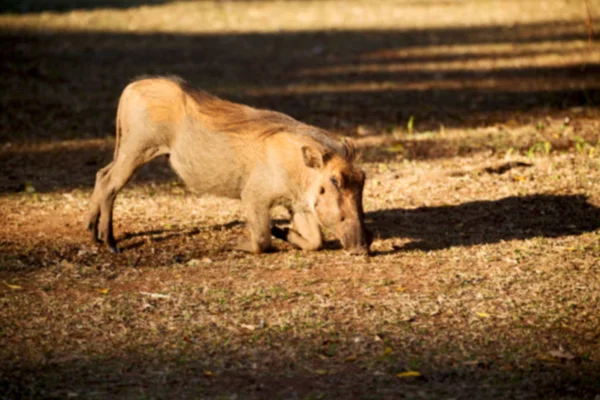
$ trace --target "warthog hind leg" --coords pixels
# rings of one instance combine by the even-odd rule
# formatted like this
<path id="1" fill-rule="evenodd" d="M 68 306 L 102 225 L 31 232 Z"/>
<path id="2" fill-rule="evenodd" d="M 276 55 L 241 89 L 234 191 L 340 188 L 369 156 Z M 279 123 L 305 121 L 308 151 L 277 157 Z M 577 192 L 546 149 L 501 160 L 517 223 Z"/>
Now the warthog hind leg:
<path id="1" fill-rule="evenodd" d="M 92 197 L 90 203 L 90 209 L 85 227 L 90 231 L 92 241 L 96 242 L 100 242 L 100 239 L 98 235 L 98 223 L 100 215 L 100 199 L 102 196 L 102 190 L 103 186 L 102 182 L 110 171 L 114 163 L 114 161 L 109 164 L 97 172 L 96 177 L 96 181 Z"/>
<path id="2" fill-rule="evenodd" d="M 103 241 L 112 253 L 119 253 L 113 231 L 113 210 L 115 198 L 119 192 L 131 178 L 134 173 L 138 168 L 158 155 L 158 149 L 145 150 L 139 151 L 118 152 L 116 159 L 97 173 L 96 182 L 91 202 L 91 208 L 87 222 L 87 227 L 91 232 L 93 241 Z"/>

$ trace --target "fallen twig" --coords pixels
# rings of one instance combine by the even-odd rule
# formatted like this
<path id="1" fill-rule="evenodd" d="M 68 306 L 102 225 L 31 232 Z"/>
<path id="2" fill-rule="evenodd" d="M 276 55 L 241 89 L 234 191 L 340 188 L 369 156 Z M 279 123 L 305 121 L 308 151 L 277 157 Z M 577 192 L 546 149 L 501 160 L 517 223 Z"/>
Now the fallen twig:
<path id="1" fill-rule="evenodd" d="M 166 299 L 170 299 L 170 295 L 159 294 L 157 293 L 143 292 L 139 292 L 140 294 L 151 297 L 152 298 Z"/>

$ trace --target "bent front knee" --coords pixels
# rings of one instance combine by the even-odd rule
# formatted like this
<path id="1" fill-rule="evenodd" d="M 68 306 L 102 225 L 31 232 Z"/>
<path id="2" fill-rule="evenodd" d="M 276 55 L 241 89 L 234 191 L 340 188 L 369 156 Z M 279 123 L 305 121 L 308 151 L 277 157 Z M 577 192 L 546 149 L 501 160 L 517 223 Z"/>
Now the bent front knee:
<path id="1" fill-rule="evenodd" d="M 322 240 L 307 240 L 305 245 L 303 246 L 303 250 L 310 251 L 316 251 L 321 249 L 322 247 Z"/>

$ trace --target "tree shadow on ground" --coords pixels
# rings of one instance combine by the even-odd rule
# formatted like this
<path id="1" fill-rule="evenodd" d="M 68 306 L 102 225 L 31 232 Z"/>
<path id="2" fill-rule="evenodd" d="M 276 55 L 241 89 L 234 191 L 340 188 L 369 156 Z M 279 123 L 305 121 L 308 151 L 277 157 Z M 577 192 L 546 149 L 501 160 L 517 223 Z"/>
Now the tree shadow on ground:
<path id="1" fill-rule="evenodd" d="M 118 247 L 122 250 L 128 250 L 138 248 L 149 242 L 159 243 L 173 239 L 185 237 L 193 237 L 201 233 L 201 231 L 215 231 L 228 230 L 238 226 L 243 225 L 243 221 L 235 220 L 227 223 L 208 226 L 201 229 L 196 227 L 188 229 L 157 229 L 133 232 L 125 232 L 123 236 L 118 237 Z"/>
<path id="2" fill-rule="evenodd" d="M 589 203 L 584 195 L 559 195 L 537 194 L 522 197 L 514 196 L 496 200 L 475 201 L 452 206 L 422 207 L 414 209 L 387 209 L 367 213 L 368 228 L 372 230 L 375 236 L 383 239 L 400 238 L 411 238 L 413 241 L 401 247 L 395 247 L 393 251 L 412 250 L 435 250 L 458 246 L 468 246 L 512 240 L 520 240 L 538 237 L 552 238 L 580 234 L 600 229 L 600 209 Z"/>
<path id="3" fill-rule="evenodd" d="M 4 0 L 0 6 L 0 13 L 34 13 L 50 11 L 57 12 L 65 12 L 77 10 L 86 10 L 111 8 L 122 9 L 144 6 L 157 5 L 174 1 L 172 0 Z"/>
<path id="4" fill-rule="evenodd" d="M 0 150 L 0 167 L 5 173 L 0 178 L 0 193 L 16 193 L 25 191 L 29 187 L 40 193 L 93 187 L 97 171 L 109 163 L 113 156 L 112 144 L 107 145 L 81 146 L 71 148 L 63 147 L 32 151 L 20 151 Z M 171 170 L 167 157 L 159 157 L 140 168 L 134 175 L 132 182 L 142 183 L 162 183 L 178 180 L 177 175 Z"/>
<path id="5" fill-rule="evenodd" d="M 4 0 L 0 6 L 0 13 L 14 12 L 19 13 L 34 13 L 50 11 L 57 12 L 65 12 L 77 10 L 109 9 L 124 9 L 145 6 L 152 6 L 174 2 L 207 1 L 205 0 Z M 265 0 L 210 0 L 208 1 L 227 2 L 256 2 Z M 316 1 L 314 0 L 304 0 L 307 1 Z"/>
<path id="6" fill-rule="evenodd" d="M 63 398 L 68 397 L 133 398 L 239 398 L 250 399 L 283 398 L 291 399 L 328 398 L 360 399 L 371 398 L 483 398 L 487 399 L 592 398 L 598 389 L 599 367 L 594 363 L 569 362 L 565 365 L 534 362 L 526 369 L 498 368 L 502 365 L 426 367 L 422 371 L 423 375 L 415 378 L 401 379 L 395 378 L 395 371 L 406 369 L 402 359 L 387 363 L 369 355 L 367 364 L 330 361 L 327 365 L 335 371 L 316 373 L 307 365 L 297 364 L 299 360 L 288 359 L 267 363 L 259 355 L 272 360 L 274 349 L 269 350 L 262 348 L 255 349 L 256 358 L 232 354 L 222 355 L 210 353 L 199 354 L 197 350 L 168 356 L 125 354 L 115 357 L 70 357 L 9 369 L 0 366 L 0 383 L 7 398 Z"/>
<path id="7" fill-rule="evenodd" d="M 547 23 L 531 23 L 513 27 L 499 26 L 394 30 L 352 30 L 258 33 L 190 34 L 139 34 L 100 32 L 36 32 L 1 30 L 0 41 L 5 54 L 0 64 L 4 93 L 0 104 L 6 112 L 0 120 L 0 142 L 25 142 L 29 140 L 57 140 L 106 137 L 114 132 L 114 119 L 118 97 L 127 83 L 136 76 L 147 74 L 176 74 L 209 91 L 258 107 L 276 109 L 304 121 L 348 134 L 358 125 L 404 126 L 409 117 L 414 116 L 415 129 L 438 129 L 440 125 L 466 127 L 528 117 L 533 118 L 579 107 L 595 108 L 600 102 L 597 80 L 598 64 L 571 61 L 569 57 L 584 54 L 588 49 L 563 45 L 586 37 L 580 21 L 555 21 Z M 520 57 L 529 60 L 556 54 L 564 56 L 560 64 L 523 62 L 520 68 L 507 61 Z M 524 47 L 489 49 L 498 44 Z M 463 51 L 466 46 L 474 46 L 472 51 Z"/>

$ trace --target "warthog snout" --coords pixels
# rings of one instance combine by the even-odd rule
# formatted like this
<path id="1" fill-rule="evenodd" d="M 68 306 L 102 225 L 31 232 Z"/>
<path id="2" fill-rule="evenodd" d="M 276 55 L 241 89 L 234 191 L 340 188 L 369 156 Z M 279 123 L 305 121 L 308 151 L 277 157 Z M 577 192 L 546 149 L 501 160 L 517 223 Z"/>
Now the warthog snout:
<path id="1" fill-rule="evenodd" d="M 354 229 L 347 230 L 340 240 L 345 251 L 352 255 L 368 255 L 370 252 L 370 246 L 372 242 L 372 233 L 366 229 L 361 219 L 359 222 L 358 226 Z"/>

